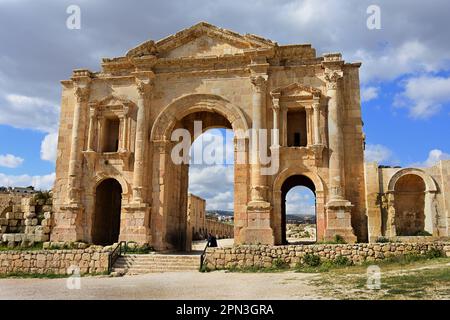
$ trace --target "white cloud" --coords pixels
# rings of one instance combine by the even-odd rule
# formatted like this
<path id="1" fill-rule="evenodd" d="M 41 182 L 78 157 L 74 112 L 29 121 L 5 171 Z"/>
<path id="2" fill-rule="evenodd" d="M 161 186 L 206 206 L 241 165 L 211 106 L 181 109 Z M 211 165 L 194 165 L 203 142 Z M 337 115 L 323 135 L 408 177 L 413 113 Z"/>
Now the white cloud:
<path id="1" fill-rule="evenodd" d="M 31 129 L 49 133 L 57 131 L 59 112 L 59 106 L 45 99 L 40 98 L 14 94 L 8 94 L 4 97 L 6 102 L 0 106 L 0 124 L 8 125 L 19 128 Z"/>
<path id="2" fill-rule="evenodd" d="M 401 76 L 408 74 L 415 74 L 419 72 L 434 72 L 446 67 L 446 62 L 439 59 L 434 59 L 434 54 L 423 42 L 416 40 L 410 40 L 404 42 L 397 46 L 390 46 L 384 49 L 380 52 L 376 51 L 371 51 L 364 49 L 359 49 L 352 55 L 352 59 L 364 62 L 361 68 L 361 78 L 362 82 L 378 81 L 393 80 Z"/>
<path id="3" fill-rule="evenodd" d="M 226 166 L 222 165 L 206 166 L 197 166 L 191 165 L 189 169 L 189 192 L 201 197 L 205 199 L 207 209 L 233 210 L 234 170 L 234 166 L 230 165 Z"/>
<path id="4" fill-rule="evenodd" d="M 434 149 L 429 152 L 428 157 L 424 162 L 416 163 L 409 165 L 412 167 L 430 167 L 435 165 L 441 160 L 450 160 L 450 154 L 446 153 L 441 150 L 437 149 Z"/>
<path id="5" fill-rule="evenodd" d="M 15 168 L 19 166 L 23 163 L 24 159 L 20 157 L 15 156 L 11 154 L 8 154 L 4 155 L 0 155 L 0 166 L 6 167 L 9 168 Z"/>
<path id="6" fill-rule="evenodd" d="M 395 164 L 396 161 L 393 158 L 393 153 L 390 149 L 385 146 L 378 144 L 367 144 L 365 150 L 364 155 L 366 163 L 367 162 L 374 162 L 386 164 L 390 163 L 391 164 Z"/>
<path id="7" fill-rule="evenodd" d="M 404 91 L 395 98 L 395 105 L 399 107 L 405 107 L 409 109 L 410 115 L 414 118 L 428 118 L 438 113 L 443 105 L 450 102 L 450 77 L 448 78 L 436 76 L 430 76 L 413 77 L 408 79 L 404 82 Z"/>
<path id="8" fill-rule="evenodd" d="M 287 193 L 286 198 L 286 213 L 290 215 L 310 215 L 315 214 L 315 197 L 312 191 L 306 187 L 298 186 L 293 188 Z"/>
<path id="9" fill-rule="evenodd" d="M 57 148 L 58 134 L 56 133 L 51 133 L 47 135 L 46 135 L 41 144 L 41 159 L 53 162 L 57 161 L 56 160 Z"/>
<path id="10" fill-rule="evenodd" d="M 31 186 L 35 187 L 35 189 L 40 190 L 50 190 L 53 186 L 55 178 L 55 172 L 47 175 L 40 175 L 34 176 L 26 175 L 6 175 L 0 172 L 0 186 L 20 187 Z"/>
<path id="11" fill-rule="evenodd" d="M 365 87 L 361 89 L 361 98 L 362 102 L 367 102 L 374 99 L 378 98 L 379 90 L 379 88 L 378 87 L 374 87 L 370 86 L 372 87 Z"/>

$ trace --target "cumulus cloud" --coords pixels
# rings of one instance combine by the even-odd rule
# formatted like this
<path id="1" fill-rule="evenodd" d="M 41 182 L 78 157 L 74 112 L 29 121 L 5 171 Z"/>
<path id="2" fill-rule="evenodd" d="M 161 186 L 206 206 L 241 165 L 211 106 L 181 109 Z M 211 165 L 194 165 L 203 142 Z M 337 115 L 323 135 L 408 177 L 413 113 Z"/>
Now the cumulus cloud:
<path id="1" fill-rule="evenodd" d="M 32 176 L 24 174 L 25 175 L 6 175 L 0 172 L 0 186 L 19 187 L 29 186 L 33 186 L 37 190 L 49 190 L 52 188 L 55 178 L 55 173 L 44 175 L 40 175 Z"/>
<path id="2" fill-rule="evenodd" d="M 366 87 L 361 89 L 361 101 L 363 102 L 367 102 L 374 99 L 378 98 L 379 90 L 379 88 L 370 86 L 371 87 Z"/>
<path id="3" fill-rule="evenodd" d="M 37 97 L 26 96 L 17 94 L 6 94 L 5 100 L 1 106 L 0 120 L 0 124 L 8 125 L 19 128 L 32 129 L 38 130 L 44 132 L 55 132 L 58 126 L 59 106 L 47 100 Z"/>
<path id="4" fill-rule="evenodd" d="M 393 156 L 393 152 L 388 148 L 387 147 L 380 144 L 367 144 L 365 150 L 364 155 L 366 163 L 367 162 L 376 162 L 380 164 L 396 164 L 397 161 L 395 160 Z"/>
<path id="5" fill-rule="evenodd" d="M 41 158 L 42 160 L 46 160 L 51 162 L 55 162 L 56 160 L 57 148 L 58 134 L 56 133 L 51 133 L 47 135 L 46 135 L 41 144 Z"/>
<path id="6" fill-rule="evenodd" d="M 444 160 L 450 160 L 450 154 L 446 153 L 441 150 L 437 149 L 434 149 L 429 152 L 428 157 L 424 162 L 416 163 L 409 165 L 412 167 L 430 167 L 436 165 L 439 161 Z"/>
<path id="7" fill-rule="evenodd" d="M 15 156 L 11 154 L 6 154 L 4 155 L 0 155 L 0 166 L 10 168 L 15 168 L 19 166 L 23 163 L 24 159 L 20 157 Z"/>
<path id="8" fill-rule="evenodd" d="M 189 169 L 189 192 L 201 197 L 206 200 L 207 209 L 214 209 L 231 210 L 233 209 L 234 171 L 234 166 L 230 165 L 226 166 L 225 165 L 199 166 L 191 165 Z"/>
<path id="9" fill-rule="evenodd" d="M 398 107 L 404 107 L 408 109 L 411 117 L 416 118 L 428 118 L 438 113 L 443 105 L 450 102 L 450 77 L 444 77 L 425 75 L 426 76 L 412 77 L 404 81 L 404 91 L 396 96 L 395 105 Z"/>
<path id="10" fill-rule="evenodd" d="M 305 187 L 300 186 L 292 188 L 287 194 L 286 197 L 286 213 L 290 215 L 310 215 L 315 214 L 315 197 L 312 191 Z"/>

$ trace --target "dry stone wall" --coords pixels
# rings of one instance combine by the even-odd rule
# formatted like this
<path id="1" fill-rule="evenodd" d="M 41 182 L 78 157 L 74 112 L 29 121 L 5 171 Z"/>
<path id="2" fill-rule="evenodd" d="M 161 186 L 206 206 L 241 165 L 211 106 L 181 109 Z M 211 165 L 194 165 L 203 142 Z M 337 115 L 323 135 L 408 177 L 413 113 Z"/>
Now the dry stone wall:
<path id="1" fill-rule="evenodd" d="M 92 246 L 85 249 L 55 250 L 44 250 L 14 251 L 10 250 L 6 251 L 0 251 L 0 274 L 16 273 L 39 274 L 70 274 L 75 271 L 84 274 L 103 273 L 108 271 L 109 263 L 109 256 L 111 251 L 110 247 Z"/>
<path id="2" fill-rule="evenodd" d="M 365 261 L 379 261 L 390 257 L 410 254 L 425 255 L 429 250 L 436 249 L 443 251 L 446 256 L 450 258 L 450 242 L 436 242 L 434 243 L 387 243 L 383 244 L 379 243 L 337 244 L 309 245 L 295 245 L 277 246 L 255 245 L 238 246 L 231 248 L 208 248 L 206 252 L 205 261 L 206 267 L 211 270 L 252 267 L 267 268 L 273 266 L 274 262 L 280 259 L 291 267 L 295 267 L 299 263 L 303 263 L 303 257 L 309 253 L 320 257 L 322 261 L 333 261 L 339 256 L 345 256 L 355 264 L 359 264 Z"/>

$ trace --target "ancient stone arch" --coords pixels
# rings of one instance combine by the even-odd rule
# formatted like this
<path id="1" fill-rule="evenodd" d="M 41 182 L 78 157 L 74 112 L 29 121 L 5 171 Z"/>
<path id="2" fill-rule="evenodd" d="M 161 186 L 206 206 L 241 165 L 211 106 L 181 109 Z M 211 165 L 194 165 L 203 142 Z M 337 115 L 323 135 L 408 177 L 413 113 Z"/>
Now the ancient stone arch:
<path id="1" fill-rule="evenodd" d="M 118 174 L 112 174 L 104 172 L 101 172 L 97 173 L 93 180 L 92 188 L 93 192 L 94 193 L 99 184 L 103 181 L 107 179 L 112 179 L 116 180 L 120 183 L 122 190 L 122 194 L 127 195 L 131 192 L 130 191 L 128 183 L 122 175 Z"/>
<path id="2" fill-rule="evenodd" d="M 425 188 L 424 205 L 423 203 L 425 220 L 423 229 L 432 235 L 436 236 L 438 235 L 437 220 L 437 213 L 434 207 L 435 198 L 438 191 L 437 185 L 433 178 L 422 170 L 417 168 L 404 168 L 395 173 L 390 179 L 388 185 L 388 189 L 386 193 L 388 198 L 387 207 L 388 205 L 387 212 L 388 216 L 387 219 L 387 223 L 385 232 L 387 236 L 397 236 L 396 223 L 396 212 L 395 205 L 397 192 L 396 187 L 398 181 L 403 178 L 409 175 L 417 176 L 423 181 Z"/>
<path id="3" fill-rule="evenodd" d="M 395 190 L 395 185 L 400 178 L 405 175 L 409 174 L 413 174 L 418 176 L 422 178 L 425 183 L 426 188 L 426 192 L 437 192 L 438 190 L 437 185 L 433 178 L 422 170 L 417 168 L 405 168 L 396 172 L 391 178 L 388 185 L 388 192 L 394 192 Z"/>
<path id="4" fill-rule="evenodd" d="M 220 96 L 211 94 L 189 94 L 176 99 L 162 110 L 156 119 L 151 131 L 151 141 L 169 141 L 175 122 L 183 119 L 186 115 L 200 111 L 206 111 L 218 113 L 226 118 L 230 123 L 234 131 L 240 135 L 246 135 L 249 128 L 245 116 L 240 108 L 232 104 L 227 100 Z M 245 138 L 245 136 L 241 136 L 240 138 Z"/>
<path id="5" fill-rule="evenodd" d="M 210 118 L 209 127 L 222 126 L 231 127 L 235 133 L 235 143 L 243 143 L 247 151 L 237 152 L 245 161 L 234 166 L 234 185 L 235 243 L 279 243 L 274 227 L 280 183 L 291 174 L 306 174 L 315 183 L 320 225 L 320 241 L 340 233 L 348 242 L 367 239 L 366 225 L 359 225 L 353 230 L 352 222 L 361 220 L 365 213 L 363 153 L 363 137 L 359 98 L 359 63 L 346 63 L 340 54 L 318 55 L 310 44 L 284 46 L 258 36 L 242 35 L 202 22 L 159 41 L 148 41 L 128 51 L 124 56 L 103 59 L 100 73 L 78 68 L 68 80 L 62 81 L 63 91 L 54 195 L 54 226 L 51 241 L 90 240 L 85 225 L 93 211 L 94 187 L 105 177 L 117 178 L 123 188 L 121 240 L 150 244 L 157 250 L 183 249 L 183 240 L 188 167 L 172 163 L 171 154 L 174 144 L 170 136 L 174 129 L 183 127 L 196 116 L 217 115 L 217 122 Z M 269 131 L 268 144 L 256 143 L 256 153 L 266 151 L 277 156 L 273 170 L 266 170 L 269 166 L 260 159 L 250 163 L 248 145 L 251 139 L 247 134 L 249 129 L 253 132 Z M 108 141 L 108 148 L 100 148 L 109 124 L 101 117 L 106 111 L 106 118 L 113 117 L 114 139 Z M 286 127 L 288 111 L 301 114 L 299 122 L 293 121 Z M 302 145 L 286 143 L 300 134 L 294 130 L 301 127 Z"/>
<path id="6" fill-rule="evenodd" d="M 191 94 L 176 99 L 164 108 L 159 114 L 155 121 L 151 131 L 151 136 L 153 160 L 153 179 L 160 182 L 161 187 L 153 191 L 152 230 L 164 230 L 162 236 L 154 235 L 155 246 L 169 245 L 173 248 L 183 249 L 190 246 L 183 235 L 185 228 L 183 219 L 176 217 L 178 213 L 170 214 L 165 219 L 156 213 L 163 211 L 170 212 L 184 212 L 183 208 L 187 206 L 187 199 L 182 195 L 187 194 L 187 171 L 187 166 L 176 166 L 170 161 L 171 139 L 171 135 L 176 123 L 193 114 L 205 112 L 216 114 L 228 121 L 235 135 L 235 143 L 240 139 L 246 141 L 249 127 L 244 114 L 241 109 L 220 96 L 211 94 Z M 244 205 L 247 200 L 237 196 L 241 193 L 245 194 L 245 185 L 240 186 L 235 184 L 235 207 Z M 237 175 L 242 175 L 241 179 L 245 179 L 246 169 L 246 164 L 235 164 L 235 182 Z M 171 183 L 171 187 L 167 189 L 169 178 L 171 182 L 175 179 L 179 184 Z M 169 204 L 166 199 L 171 199 Z M 236 237 L 239 231 L 235 231 Z"/>
<path id="7" fill-rule="evenodd" d="M 282 204 L 282 186 L 288 178 L 295 176 L 303 176 L 311 180 L 315 188 L 313 191 L 316 197 L 316 213 L 317 235 L 318 239 L 324 236 L 325 218 L 325 193 L 324 184 L 320 176 L 316 173 L 299 168 L 291 167 L 283 170 L 277 175 L 273 183 L 273 203 L 274 205 L 272 218 L 273 222 L 272 226 L 273 226 L 275 237 L 275 243 L 282 244 L 282 230 L 283 226 L 281 222 L 282 218 L 282 214 L 281 210 Z"/>

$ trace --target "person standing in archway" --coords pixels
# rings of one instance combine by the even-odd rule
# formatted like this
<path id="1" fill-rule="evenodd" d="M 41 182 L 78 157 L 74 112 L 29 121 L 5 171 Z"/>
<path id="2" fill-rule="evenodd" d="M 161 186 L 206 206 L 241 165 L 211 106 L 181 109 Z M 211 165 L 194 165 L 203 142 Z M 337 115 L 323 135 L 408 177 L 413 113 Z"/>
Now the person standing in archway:
<path id="1" fill-rule="evenodd" d="M 208 247 L 215 247 L 219 246 L 217 244 L 217 240 L 215 236 L 214 236 L 210 233 L 208 233 L 208 239 L 207 237 L 208 242 L 207 243 Z"/>

